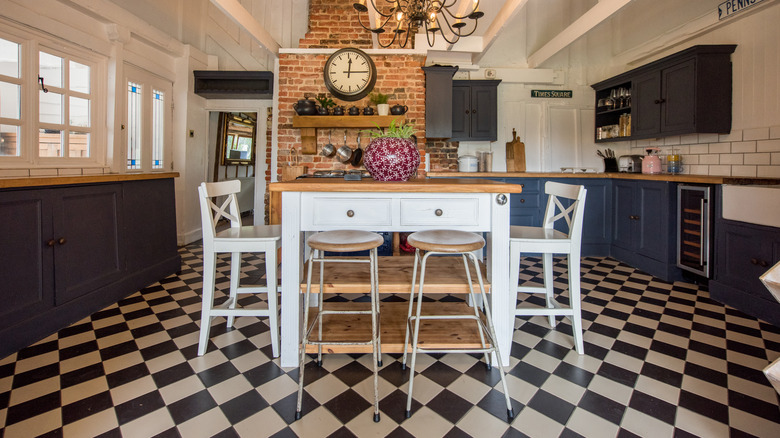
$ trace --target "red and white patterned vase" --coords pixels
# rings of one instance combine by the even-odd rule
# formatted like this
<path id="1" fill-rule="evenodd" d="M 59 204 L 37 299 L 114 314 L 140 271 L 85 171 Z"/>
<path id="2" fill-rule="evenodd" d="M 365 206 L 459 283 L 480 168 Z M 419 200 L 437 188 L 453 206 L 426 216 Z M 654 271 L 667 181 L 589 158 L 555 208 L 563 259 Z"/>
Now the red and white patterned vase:
<path id="1" fill-rule="evenodd" d="M 362 162 L 375 181 L 406 181 L 414 175 L 420 163 L 420 156 L 415 140 L 387 137 L 373 139 L 365 151 Z"/>

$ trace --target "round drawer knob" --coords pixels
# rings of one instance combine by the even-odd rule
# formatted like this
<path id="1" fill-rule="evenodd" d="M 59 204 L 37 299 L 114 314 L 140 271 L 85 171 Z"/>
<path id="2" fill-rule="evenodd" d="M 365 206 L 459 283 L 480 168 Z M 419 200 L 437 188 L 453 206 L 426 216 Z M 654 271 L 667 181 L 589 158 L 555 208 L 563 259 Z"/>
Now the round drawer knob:
<path id="1" fill-rule="evenodd" d="M 442 216 L 443 212 L 441 209 L 436 209 L 435 211 L 435 215 L 438 216 Z"/>
<path id="2" fill-rule="evenodd" d="M 52 247 L 55 245 L 56 241 L 54 239 L 51 239 L 47 242 L 47 246 Z"/>
<path id="3" fill-rule="evenodd" d="M 525 203 L 525 199 L 523 198 L 521 198 L 520 201 L 520 203 Z"/>
<path id="4" fill-rule="evenodd" d="M 351 218 L 352 217 L 353 217 L 355 213 L 354 212 L 353 210 L 348 210 L 347 212 L 347 216 Z"/>

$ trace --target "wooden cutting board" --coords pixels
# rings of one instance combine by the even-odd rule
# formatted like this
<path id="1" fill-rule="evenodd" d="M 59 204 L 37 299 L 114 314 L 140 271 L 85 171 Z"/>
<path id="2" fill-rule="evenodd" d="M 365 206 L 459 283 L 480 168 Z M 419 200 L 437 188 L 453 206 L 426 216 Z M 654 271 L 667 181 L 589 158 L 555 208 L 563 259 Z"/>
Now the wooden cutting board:
<path id="1" fill-rule="evenodd" d="M 516 131 L 514 128 L 512 132 L 513 137 L 512 141 L 506 143 L 506 156 L 507 172 L 526 172 L 525 144 L 516 136 Z"/>

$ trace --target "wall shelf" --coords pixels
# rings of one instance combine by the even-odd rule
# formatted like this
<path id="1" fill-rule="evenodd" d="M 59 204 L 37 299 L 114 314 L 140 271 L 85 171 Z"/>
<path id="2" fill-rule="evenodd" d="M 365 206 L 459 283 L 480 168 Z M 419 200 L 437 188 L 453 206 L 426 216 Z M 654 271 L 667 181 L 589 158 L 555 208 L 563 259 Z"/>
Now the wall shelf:
<path id="1" fill-rule="evenodd" d="M 396 125 L 405 123 L 406 119 L 404 115 L 373 116 L 359 115 L 349 116 L 351 115 L 339 116 L 324 115 L 304 116 L 294 114 L 292 127 L 301 129 L 301 153 L 306 154 L 316 154 L 316 141 L 318 128 L 365 128 L 388 127 L 394 119 Z"/>

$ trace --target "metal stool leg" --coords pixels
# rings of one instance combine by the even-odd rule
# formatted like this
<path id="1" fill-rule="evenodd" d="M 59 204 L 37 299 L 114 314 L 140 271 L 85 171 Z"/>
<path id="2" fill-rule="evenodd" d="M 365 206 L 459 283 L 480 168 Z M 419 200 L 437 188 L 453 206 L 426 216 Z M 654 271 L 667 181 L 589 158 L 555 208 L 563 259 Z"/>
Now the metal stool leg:
<path id="1" fill-rule="evenodd" d="M 419 250 L 415 249 L 415 254 L 413 268 L 413 275 L 412 282 L 407 318 L 407 323 L 405 333 L 404 349 L 402 363 L 402 370 L 406 370 L 407 354 L 409 342 L 410 327 L 408 322 L 412 316 L 413 306 L 414 301 L 417 271 L 419 259 Z"/>
<path id="2" fill-rule="evenodd" d="M 409 384 L 407 402 L 405 414 L 407 419 L 411 417 L 411 406 L 413 390 L 413 385 L 415 370 L 416 358 L 418 347 L 420 320 L 424 283 L 426 263 L 428 256 L 432 253 L 426 253 L 422 258 L 420 270 L 420 282 L 418 288 L 418 298 L 416 310 L 416 315 L 414 318 L 414 328 L 412 336 L 412 351 Z M 416 249 L 416 260 L 419 255 L 419 249 Z"/>
<path id="3" fill-rule="evenodd" d="M 309 328 L 308 320 L 309 310 L 309 302 L 311 290 L 311 281 L 314 255 L 316 251 L 312 251 L 309 257 L 308 263 L 307 286 L 304 298 L 304 308 L 303 327 L 304 331 L 300 349 L 299 366 L 299 376 L 297 401 L 295 417 L 296 420 L 301 418 L 302 403 L 302 399 L 304 383 L 304 369 L 306 350 L 306 346 L 308 342 Z"/>
<path id="4" fill-rule="evenodd" d="M 381 365 L 381 352 L 379 344 L 379 309 L 377 275 L 377 249 L 375 248 L 370 251 L 370 278 L 371 288 L 370 293 L 371 299 L 372 335 L 373 369 L 374 403 L 374 422 L 380 422 L 378 387 L 378 369 Z"/>
<path id="5" fill-rule="evenodd" d="M 317 250 L 313 250 L 315 253 L 319 262 L 320 269 L 319 276 L 318 313 L 322 315 L 323 310 L 324 292 L 324 274 L 325 256 L 323 251 Z M 322 342 L 323 317 L 319 316 L 318 321 L 318 341 Z M 321 367 L 322 365 L 322 344 L 318 344 L 317 365 Z"/>
<path id="6" fill-rule="evenodd" d="M 477 332 L 478 330 L 482 348 L 486 348 L 486 345 L 483 331 L 480 324 L 478 304 L 474 294 L 471 275 L 466 254 L 461 254 L 462 260 L 463 260 L 467 278 L 467 282 L 469 289 L 469 295 L 470 299 L 473 304 L 474 313 L 476 318 Z M 491 358 L 487 350 L 484 354 L 486 364 L 488 370 L 492 369 Z M 479 270 L 479 266 L 475 265 L 475 269 Z M 484 294 L 480 298 L 485 300 Z"/>

